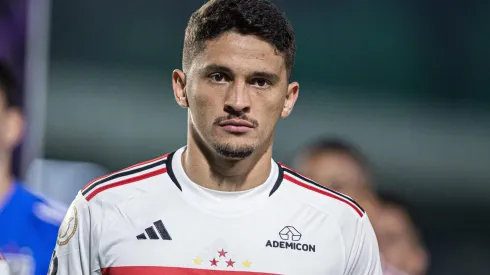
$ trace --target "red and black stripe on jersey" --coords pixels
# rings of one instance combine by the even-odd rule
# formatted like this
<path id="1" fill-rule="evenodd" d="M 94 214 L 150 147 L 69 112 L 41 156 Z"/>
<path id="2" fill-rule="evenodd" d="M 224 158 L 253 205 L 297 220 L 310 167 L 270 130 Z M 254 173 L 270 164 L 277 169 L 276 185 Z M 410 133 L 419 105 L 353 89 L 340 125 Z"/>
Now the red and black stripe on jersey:
<path id="1" fill-rule="evenodd" d="M 167 169 L 166 170 L 167 158 L 168 154 L 155 159 L 154 159 L 134 165 L 119 171 L 103 176 L 92 181 L 87 184 L 81 191 L 82 195 L 88 200 L 92 198 L 97 194 L 107 189 L 129 183 L 134 182 L 160 174 L 166 173 Z M 138 174 L 145 171 L 148 171 L 159 166 L 163 168 L 155 170 L 151 172 L 132 177 L 128 177 L 129 176 Z M 120 178 L 126 177 L 124 180 L 117 181 L 117 179 L 122 179 Z"/>
<path id="2" fill-rule="evenodd" d="M 330 197 L 345 203 L 355 210 L 361 218 L 365 213 L 363 208 L 351 198 L 343 194 L 321 185 L 306 177 L 298 173 L 292 169 L 288 167 L 283 164 L 280 164 L 285 173 L 284 178 L 292 182 L 305 188 Z M 302 182 L 296 179 L 302 180 Z"/>

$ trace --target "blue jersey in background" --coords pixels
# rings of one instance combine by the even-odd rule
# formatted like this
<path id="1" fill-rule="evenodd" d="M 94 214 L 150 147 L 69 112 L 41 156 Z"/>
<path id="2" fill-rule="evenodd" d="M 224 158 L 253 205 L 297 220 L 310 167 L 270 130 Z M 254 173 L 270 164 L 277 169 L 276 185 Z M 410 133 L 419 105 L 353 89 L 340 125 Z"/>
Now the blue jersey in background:
<path id="1" fill-rule="evenodd" d="M 0 204 L 0 253 L 4 255 L 9 264 L 11 275 L 46 275 L 48 271 L 51 255 L 56 244 L 57 232 L 65 213 L 65 207 L 48 200 L 28 190 L 16 181 L 12 186 L 10 191 Z"/>

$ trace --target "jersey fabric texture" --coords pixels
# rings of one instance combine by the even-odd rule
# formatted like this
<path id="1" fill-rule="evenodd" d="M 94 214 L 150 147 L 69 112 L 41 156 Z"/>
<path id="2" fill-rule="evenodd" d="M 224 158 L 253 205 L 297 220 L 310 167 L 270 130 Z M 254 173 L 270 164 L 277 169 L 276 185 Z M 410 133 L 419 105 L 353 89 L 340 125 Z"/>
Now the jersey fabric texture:
<path id="1" fill-rule="evenodd" d="M 272 160 L 271 172 L 264 184 L 250 190 L 239 192 L 220 192 L 203 188 L 191 181 L 183 170 L 180 159 L 185 147 L 171 154 L 139 164 L 95 180 L 82 189 L 73 202 L 62 224 L 50 268 L 50 275 L 81 274 L 131 275 L 140 274 L 307 274 L 350 274 L 382 274 L 376 237 L 369 220 L 363 209 L 348 197 L 325 188 Z"/>
<path id="2" fill-rule="evenodd" d="M 56 243 L 57 234 L 59 226 L 66 212 L 66 208 L 59 204 L 44 198 L 28 190 L 19 182 L 14 182 L 9 192 L 0 207 L 0 253 L 3 254 L 9 265 L 11 275 L 45 275 L 48 271 L 51 255 Z"/>

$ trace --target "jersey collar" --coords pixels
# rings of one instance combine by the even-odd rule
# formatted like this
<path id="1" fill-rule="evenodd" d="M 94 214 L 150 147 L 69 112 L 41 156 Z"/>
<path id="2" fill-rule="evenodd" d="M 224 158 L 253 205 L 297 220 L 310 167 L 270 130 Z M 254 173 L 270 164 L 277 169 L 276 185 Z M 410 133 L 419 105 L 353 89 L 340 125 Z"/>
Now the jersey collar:
<path id="1" fill-rule="evenodd" d="M 246 191 L 234 192 L 223 192 L 204 188 L 189 179 L 182 166 L 181 157 L 186 148 L 183 147 L 168 156 L 167 163 L 167 172 L 169 176 L 175 184 L 182 192 L 182 196 L 187 202 L 196 206 L 203 211 L 219 215 L 241 215 L 256 210 L 265 204 L 279 187 L 283 179 L 283 171 L 281 166 L 271 159 L 271 170 L 268 178 L 264 183 L 256 187 Z"/>

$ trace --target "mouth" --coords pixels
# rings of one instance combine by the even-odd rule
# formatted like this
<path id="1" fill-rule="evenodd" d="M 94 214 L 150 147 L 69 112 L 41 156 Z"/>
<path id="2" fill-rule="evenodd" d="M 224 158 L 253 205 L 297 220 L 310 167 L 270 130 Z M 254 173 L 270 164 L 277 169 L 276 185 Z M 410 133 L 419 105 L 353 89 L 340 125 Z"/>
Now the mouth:
<path id="1" fill-rule="evenodd" d="M 252 123 L 245 120 L 237 119 L 232 119 L 228 120 L 225 120 L 219 123 L 218 125 L 224 129 L 225 131 L 238 134 L 239 133 L 245 133 L 250 131 L 255 127 Z"/>

